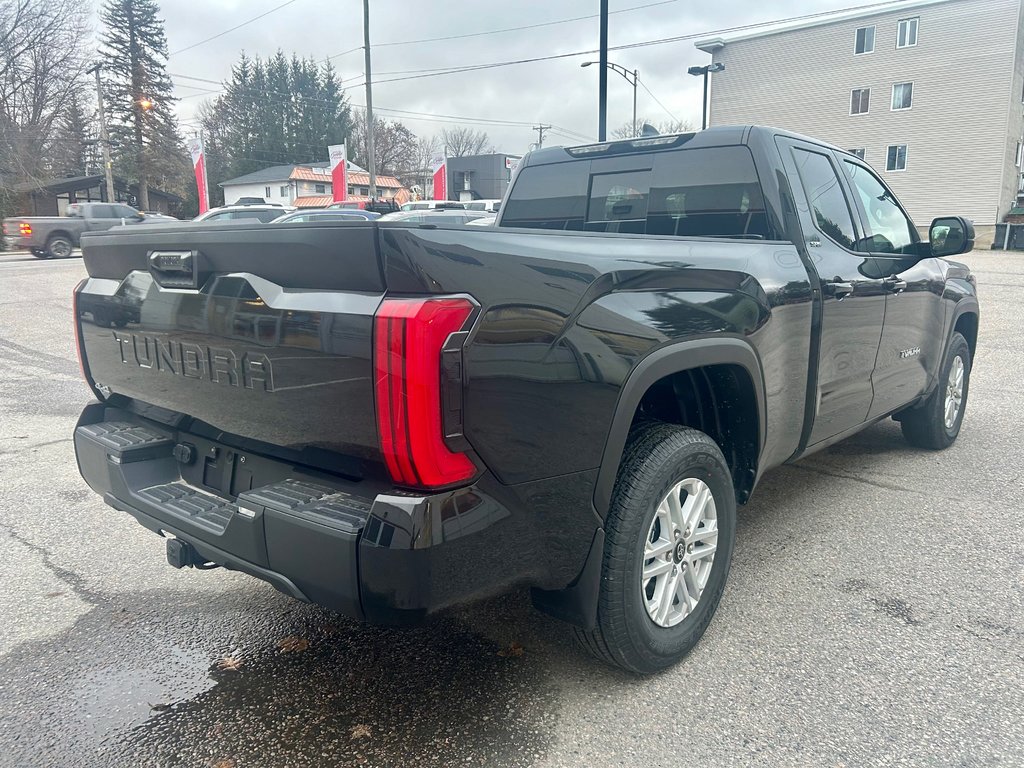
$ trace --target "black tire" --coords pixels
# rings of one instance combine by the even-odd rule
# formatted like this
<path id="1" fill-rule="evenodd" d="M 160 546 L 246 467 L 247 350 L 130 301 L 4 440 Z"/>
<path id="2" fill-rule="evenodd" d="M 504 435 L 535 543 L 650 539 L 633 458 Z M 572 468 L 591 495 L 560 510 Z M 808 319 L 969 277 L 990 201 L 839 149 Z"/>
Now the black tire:
<path id="1" fill-rule="evenodd" d="M 33 256 L 39 259 L 47 259 L 51 258 L 48 252 L 43 250 L 35 249 L 30 249 Z"/>
<path id="2" fill-rule="evenodd" d="M 70 256 L 74 247 L 72 241 L 67 236 L 60 234 L 53 234 L 47 241 L 46 248 L 46 252 L 49 258 L 64 258 Z"/>
<path id="3" fill-rule="evenodd" d="M 606 525 L 606 537 L 596 629 L 590 630 L 575 629 L 577 639 L 594 657 L 636 674 L 653 674 L 678 662 L 695 646 L 708 626 L 720 600 L 728 574 L 735 537 L 736 503 L 730 470 L 717 444 L 707 435 L 696 430 L 659 422 L 639 426 L 632 435 L 620 466 Z M 658 626 L 649 614 L 641 597 L 641 571 L 644 561 L 644 547 L 659 503 L 676 483 L 687 478 L 698 478 L 710 488 L 715 504 L 719 529 L 718 542 L 709 577 L 694 609 L 674 627 Z"/>
<path id="4" fill-rule="evenodd" d="M 960 432 L 967 404 L 972 360 L 969 346 L 963 335 L 954 331 L 940 369 L 938 383 L 934 392 L 920 405 L 898 414 L 904 438 L 914 447 L 931 450 L 942 450 L 952 445 Z M 951 426 L 946 426 L 946 400 L 950 373 L 958 357 L 963 363 L 963 384 L 959 410 Z"/>

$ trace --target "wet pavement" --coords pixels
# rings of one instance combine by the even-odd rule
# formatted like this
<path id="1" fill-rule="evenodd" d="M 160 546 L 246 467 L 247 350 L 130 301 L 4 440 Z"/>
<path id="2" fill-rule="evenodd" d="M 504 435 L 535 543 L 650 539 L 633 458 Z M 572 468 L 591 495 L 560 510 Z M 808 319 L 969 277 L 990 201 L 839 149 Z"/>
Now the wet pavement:
<path id="1" fill-rule="evenodd" d="M 444 614 L 415 629 L 374 629 L 287 598 L 261 582 L 227 571 L 175 571 L 164 562 L 162 541 L 101 502 L 78 477 L 70 438 L 75 419 L 89 396 L 79 377 L 70 330 L 70 291 L 84 273 L 80 259 L 49 261 L 0 253 L 0 765 L 5 766 L 474 766 L 867 765 L 1019 765 L 1024 763 L 1024 448 L 1019 437 L 1022 423 L 1024 257 L 979 252 L 968 257 L 982 284 L 982 334 L 964 432 L 954 449 L 936 455 L 908 449 L 891 421 L 880 424 L 824 453 L 770 474 L 741 514 L 733 570 L 720 610 L 704 640 L 682 665 L 646 681 L 600 666 L 576 650 L 563 626 L 533 611 L 523 591 Z"/>

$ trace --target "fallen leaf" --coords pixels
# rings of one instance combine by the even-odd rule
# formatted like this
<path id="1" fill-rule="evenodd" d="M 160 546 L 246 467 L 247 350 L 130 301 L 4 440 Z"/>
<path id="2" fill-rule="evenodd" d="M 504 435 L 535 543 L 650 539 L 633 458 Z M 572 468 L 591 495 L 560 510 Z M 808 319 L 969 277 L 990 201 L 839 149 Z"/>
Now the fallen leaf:
<path id="1" fill-rule="evenodd" d="M 56 591 L 54 592 L 50 592 L 45 594 L 45 597 L 50 598 L 58 597 L 63 595 L 66 593 L 62 591 Z"/>
<path id="2" fill-rule="evenodd" d="M 307 639 L 295 636 L 288 636 L 278 641 L 278 647 L 281 651 L 286 653 L 295 652 L 300 652 L 309 648 L 309 642 Z"/>
<path id="3" fill-rule="evenodd" d="M 366 738 L 370 738 L 372 735 L 372 731 L 370 727 L 362 724 L 358 724 L 350 729 L 350 739 L 352 740 Z"/>
<path id="4" fill-rule="evenodd" d="M 156 704 L 149 704 L 151 711 L 158 711 L 156 712 L 164 711 L 170 709 L 171 705 L 163 703 L 158 703 Z"/>
<path id="5" fill-rule="evenodd" d="M 498 651 L 497 654 L 500 657 L 519 657 L 523 655 L 525 649 L 518 643 L 514 641 L 511 645 Z"/>
<path id="6" fill-rule="evenodd" d="M 236 764 L 234 760 L 229 758 L 222 758 L 212 763 L 212 768 L 235 768 Z"/>
<path id="7" fill-rule="evenodd" d="M 216 668 L 223 671 L 237 671 L 243 666 L 244 662 L 239 656 L 225 656 L 216 662 Z"/>

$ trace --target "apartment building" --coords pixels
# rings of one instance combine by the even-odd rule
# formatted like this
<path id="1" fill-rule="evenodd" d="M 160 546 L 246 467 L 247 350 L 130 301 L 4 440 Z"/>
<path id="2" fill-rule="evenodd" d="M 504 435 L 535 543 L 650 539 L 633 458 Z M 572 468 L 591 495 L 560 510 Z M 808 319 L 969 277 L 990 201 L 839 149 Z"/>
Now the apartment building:
<path id="1" fill-rule="evenodd" d="M 963 214 L 983 226 L 998 223 L 1024 195 L 1024 14 L 1021 0 L 908 0 L 879 7 L 856 9 L 697 40 L 696 46 L 726 68 L 712 76 L 708 124 L 767 124 L 817 137 L 859 154 L 884 176 L 920 227 L 939 214 Z"/>

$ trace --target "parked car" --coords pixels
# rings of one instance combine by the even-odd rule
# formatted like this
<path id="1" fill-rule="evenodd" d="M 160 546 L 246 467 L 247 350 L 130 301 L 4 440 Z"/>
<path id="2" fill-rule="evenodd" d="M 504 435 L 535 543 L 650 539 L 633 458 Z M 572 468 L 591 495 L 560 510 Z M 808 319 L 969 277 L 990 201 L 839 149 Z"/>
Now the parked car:
<path id="1" fill-rule="evenodd" d="M 477 219 L 493 219 L 493 216 L 484 212 L 455 209 L 433 209 L 428 210 L 400 211 L 383 216 L 379 221 L 386 221 L 403 222 L 409 224 L 464 224 Z"/>
<path id="2" fill-rule="evenodd" d="M 347 214 L 363 217 L 368 220 L 376 219 L 380 218 L 382 214 L 377 212 L 349 206 L 343 203 L 336 203 L 329 206 L 323 210 L 341 211 Z"/>
<path id="3" fill-rule="evenodd" d="M 174 222 L 181 220 L 168 214 L 152 211 L 143 211 L 143 213 L 147 222 Z"/>
<path id="4" fill-rule="evenodd" d="M 279 217 L 284 213 L 294 210 L 293 208 L 285 208 L 279 205 L 257 205 L 232 205 L 213 208 L 193 219 L 194 222 L 218 222 L 240 220 L 257 220 L 263 223 L 269 222 Z"/>
<path id="5" fill-rule="evenodd" d="M 393 212 L 398 211 L 400 207 L 392 200 L 350 200 L 333 203 L 327 207 L 331 209 L 354 210 L 362 210 L 376 213 L 382 215 Z"/>
<path id="6" fill-rule="evenodd" d="M 405 212 L 410 211 L 415 211 L 441 209 L 466 210 L 466 205 L 460 202 L 441 200 L 421 200 L 419 201 L 413 201 L 405 203 L 401 206 L 401 211 Z"/>
<path id="7" fill-rule="evenodd" d="M 496 214 L 500 209 L 501 203 L 501 199 L 479 199 L 477 200 L 465 201 L 463 204 L 466 210 L 483 211 Z"/>
<path id="8" fill-rule="evenodd" d="M 64 217 L 13 217 L 4 220 L 2 226 L 6 247 L 11 250 L 23 249 L 29 251 L 38 258 L 63 258 L 71 255 L 74 248 L 79 247 L 80 237 L 85 232 L 103 231 L 124 224 L 138 224 L 146 220 L 146 215 L 128 205 L 86 202 L 68 205 Z"/>
<path id="9" fill-rule="evenodd" d="M 678 661 L 701 639 L 723 594 L 736 536 L 737 505 L 747 503 L 765 472 L 814 453 L 883 419 L 895 418 L 911 445 L 935 451 L 952 445 L 963 424 L 980 319 L 976 282 L 968 267 L 948 258 L 973 248 L 973 225 L 957 215 L 935 219 L 925 241 L 883 179 L 858 157 L 830 145 L 773 128 L 744 126 L 532 152 L 522 160 L 495 227 L 411 227 L 384 219 L 363 226 L 249 227 L 205 233 L 186 228 L 130 228 L 82 237 L 87 279 L 75 291 L 77 344 L 84 374 L 98 401 L 86 406 L 73 433 L 78 465 L 87 483 L 108 503 L 168 539 L 166 556 L 174 567 L 221 565 L 256 576 L 292 595 L 373 623 L 405 623 L 454 605 L 528 584 L 535 606 L 573 625 L 583 646 L 600 659 L 636 673 L 654 673 Z M 100 309 L 133 289 L 141 298 L 140 322 L 113 329 L 92 324 L 80 308 Z M 873 541 L 851 541 L 819 524 L 808 536 L 833 537 L 835 549 L 883 545 L 902 531 L 897 522 Z M 764 584 L 746 583 L 764 602 L 788 599 Z M 827 507 L 830 478 L 820 478 L 819 501 Z"/>
<path id="10" fill-rule="evenodd" d="M 291 223 L 337 221 L 368 221 L 372 219 L 363 212 L 321 209 L 298 211 L 284 215 L 272 220 L 272 223 Z"/>
<path id="11" fill-rule="evenodd" d="M 249 196 L 251 197 L 241 197 L 234 201 L 231 205 L 239 206 L 246 205 L 273 206 L 281 208 L 286 207 L 283 203 L 277 202 L 269 202 L 262 198 Z"/>

